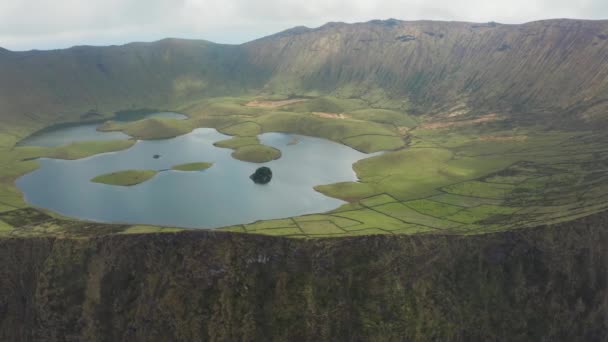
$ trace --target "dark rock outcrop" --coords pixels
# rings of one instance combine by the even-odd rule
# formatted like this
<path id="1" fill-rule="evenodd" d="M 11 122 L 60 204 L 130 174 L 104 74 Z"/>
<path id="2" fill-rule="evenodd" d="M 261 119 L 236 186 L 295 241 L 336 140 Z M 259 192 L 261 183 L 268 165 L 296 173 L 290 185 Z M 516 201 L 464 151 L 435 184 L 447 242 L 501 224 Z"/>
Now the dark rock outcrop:
<path id="1" fill-rule="evenodd" d="M 503 44 L 496 50 L 500 52 L 501 52 L 510 50 L 511 48 L 512 47 L 508 44 Z"/>
<path id="2" fill-rule="evenodd" d="M 272 171 L 267 167 L 259 167 L 250 177 L 250 179 L 257 184 L 266 184 L 270 182 L 272 178 Z"/>
<path id="3" fill-rule="evenodd" d="M 413 41 L 416 40 L 416 37 L 411 35 L 403 35 L 395 38 L 397 40 L 403 42 Z"/>

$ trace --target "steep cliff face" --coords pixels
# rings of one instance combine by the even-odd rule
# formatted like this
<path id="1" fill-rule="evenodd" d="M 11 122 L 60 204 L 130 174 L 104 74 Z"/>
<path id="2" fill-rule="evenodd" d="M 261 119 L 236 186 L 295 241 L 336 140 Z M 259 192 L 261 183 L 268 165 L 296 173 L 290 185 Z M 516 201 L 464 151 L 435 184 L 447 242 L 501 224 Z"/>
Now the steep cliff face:
<path id="1" fill-rule="evenodd" d="M 380 89 L 387 97 L 407 99 L 414 110 L 436 112 L 466 108 L 479 112 L 495 111 L 522 114 L 536 113 L 591 112 L 606 108 L 608 92 L 608 70 L 605 66 L 608 61 L 608 21 L 549 20 L 520 25 L 484 24 L 424 21 L 410 22 L 387 20 L 355 24 L 331 23 L 316 29 L 295 29 L 246 44 L 252 62 L 257 65 L 274 66 L 273 78 L 269 83 L 270 89 L 284 88 L 286 84 L 299 91 L 335 92 L 342 95 L 375 98 L 369 94 Z"/>
<path id="2" fill-rule="evenodd" d="M 357 340 L 548 340 L 604 341 L 608 325 L 608 230 L 608 214 L 600 214 L 555 226 L 476 236 L 373 236 L 337 239 L 299 240 L 204 231 L 173 234 L 116 235 L 87 239 L 0 239 L 0 340 L 21 341 L 90 340 L 94 341 L 291 340 L 314 341 Z"/>

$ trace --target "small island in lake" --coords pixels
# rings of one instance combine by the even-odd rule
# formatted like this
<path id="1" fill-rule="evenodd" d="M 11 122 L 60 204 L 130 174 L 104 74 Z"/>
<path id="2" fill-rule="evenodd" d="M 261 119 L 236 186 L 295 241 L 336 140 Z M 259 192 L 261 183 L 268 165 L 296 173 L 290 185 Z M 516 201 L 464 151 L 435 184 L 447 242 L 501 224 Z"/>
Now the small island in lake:
<path id="1" fill-rule="evenodd" d="M 105 184 L 109 185 L 124 186 L 131 186 L 139 184 L 144 182 L 150 179 L 155 176 L 159 172 L 152 170 L 128 170 L 124 171 L 120 171 L 102 175 L 96 177 L 90 180 L 91 182 Z"/>
<path id="2" fill-rule="evenodd" d="M 178 165 L 172 167 L 173 170 L 182 171 L 201 171 L 205 170 L 209 168 L 213 165 L 213 163 L 205 162 L 197 162 L 193 163 L 190 163 Z"/>
<path id="3" fill-rule="evenodd" d="M 273 147 L 267 146 L 260 144 L 255 145 L 250 145 L 237 148 L 232 154 L 232 157 L 239 160 L 244 161 L 256 163 L 263 163 L 275 160 L 281 157 L 281 151 Z"/>
<path id="4" fill-rule="evenodd" d="M 257 184 L 265 184 L 269 183 L 272 178 L 272 171 L 267 167 L 260 167 L 249 177 Z"/>

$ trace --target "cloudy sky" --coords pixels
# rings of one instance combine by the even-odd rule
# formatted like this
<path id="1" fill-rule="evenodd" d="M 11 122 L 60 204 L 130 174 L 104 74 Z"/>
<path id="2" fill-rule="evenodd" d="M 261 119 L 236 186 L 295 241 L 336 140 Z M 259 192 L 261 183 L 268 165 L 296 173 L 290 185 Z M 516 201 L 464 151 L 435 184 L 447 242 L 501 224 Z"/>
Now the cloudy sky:
<path id="1" fill-rule="evenodd" d="M 482 22 L 493 21 L 505 23 L 517 23 L 550 18 L 608 19 L 608 0 L 341 0 L 127 0 L 0 0 L 0 46 L 13 50 L 46 49 L 61 48 L 77 45 L 100 45 L 121 44 L 133 41 L 150 41 L 168 37 L 205 39 L 221 43 L 241 43 L 292 27 L 301 25 L 315 27 L 331 21 L 356 22 L 392 18 L 407 20 L 432 19 Z"/>

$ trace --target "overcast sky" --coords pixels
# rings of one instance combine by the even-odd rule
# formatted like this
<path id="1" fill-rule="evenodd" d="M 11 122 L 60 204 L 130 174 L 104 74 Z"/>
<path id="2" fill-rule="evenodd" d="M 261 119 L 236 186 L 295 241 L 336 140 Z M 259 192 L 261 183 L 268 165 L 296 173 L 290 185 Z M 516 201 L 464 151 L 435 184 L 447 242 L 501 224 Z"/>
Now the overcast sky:
<path id="1" fill-rule="evenodd" d="M 122 44 L 133 41 L 151 41 L 169 37 L 205 39 L 220 43 L 241 43 L 299 25 L 316 27 L 330 21 L 356 22 L 392 18 L 407 20 L 431 19 L 482 22 L 495 21 L 505 23 L 521 23 L 535 20 L 553 18 L 608 19 L 608 0 L 341 0 L 118 0 L 0 0 L 0 46 L 13 50 L 46 49 L 63 48 L 75 45 L 99 45 Z"/>

